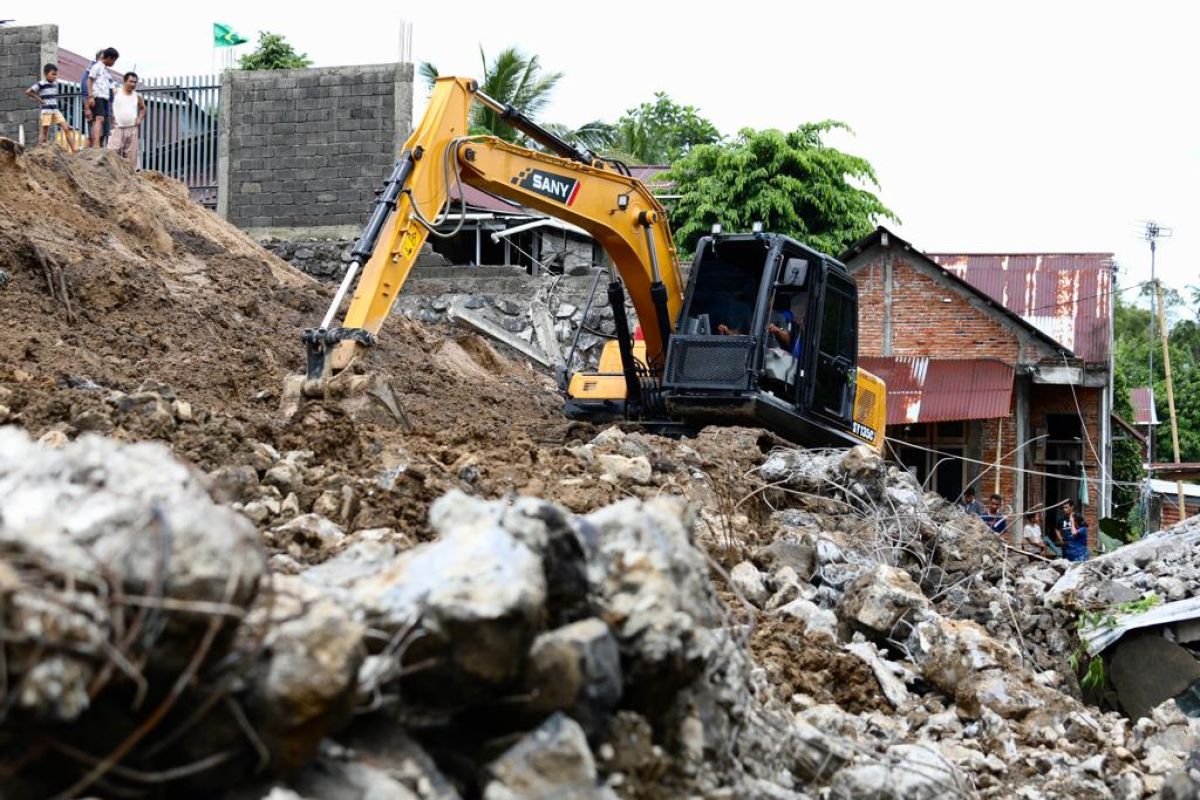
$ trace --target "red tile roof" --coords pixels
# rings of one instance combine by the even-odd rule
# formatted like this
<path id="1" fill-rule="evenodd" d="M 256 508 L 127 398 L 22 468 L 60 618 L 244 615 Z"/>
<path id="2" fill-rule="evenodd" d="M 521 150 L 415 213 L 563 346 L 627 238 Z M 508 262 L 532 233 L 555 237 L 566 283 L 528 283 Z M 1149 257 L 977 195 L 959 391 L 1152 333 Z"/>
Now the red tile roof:
<path id="1" fill-rule="evenodd" d="M 944 254 L 926 253 L 927 257 L 958 277 L 986 294 L 1069 349 L 1086 362 L 1108 364 L 1110 349 L 1109 306 L 1112 288 L 1112 253 L 1016 254 Z"/>
<path id="2" fill-rule="evenodd" d="M 859 366 L 885 380 L 887 388 L 887 425 L 1005 417 L 1010 415 L 1014 371 L 1012 367 L 996 359 L 934 359 L 926 357 L 859 357 Z"/>

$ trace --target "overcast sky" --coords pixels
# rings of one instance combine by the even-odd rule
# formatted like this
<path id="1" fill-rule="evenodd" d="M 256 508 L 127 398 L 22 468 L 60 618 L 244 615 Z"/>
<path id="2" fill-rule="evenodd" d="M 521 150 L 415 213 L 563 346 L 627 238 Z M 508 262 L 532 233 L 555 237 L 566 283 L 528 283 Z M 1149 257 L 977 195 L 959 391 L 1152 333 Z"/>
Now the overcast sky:
<path id="1" fill-rule="evenodd" d="M 278 1 L 108 5 L 61 0 L 8 9 L 20 24 L 56 23 L 63 47 L 83 53 L 111 44 L 123 53 L 117 67 L 136 68 L 143 76 L 193 74 L 212 70 L 211 22 L 222 21 L 253 40 L 260 29 L 280 33 L 321 66 L 396 61 L 401 18 L 412 22 L 414 61 L 433 61 L 444 74 L 480 74 L 479 46 L 491 54 L 511 44 L 538 55 L 547 68 L 565 72 L 545 118 L 570 125 L 615 117 L 660 90 L 697 107 L 727 134 L 742 128 L 788 127 L 830 117 L 848 122 L 856 133 L 834 141 L 876 165 L 882 200 L 902 218 L 896 232 L 923 250 L 985 252 L 1114 252 L 1124 287 L 1149 278 L 1149 255 L 1138 224 L 1150 218 L 1174 227 L 1174 236 L 1159 246 L 1158 271 L 1171 286 L 1200 282 L 1200 132 L 1197 101 L 1199 8 L 1184 2 L 850 2 L 626 3 L 606 6 L 544 1 L 416 4 L 333 3 L 320 6 Z"/>

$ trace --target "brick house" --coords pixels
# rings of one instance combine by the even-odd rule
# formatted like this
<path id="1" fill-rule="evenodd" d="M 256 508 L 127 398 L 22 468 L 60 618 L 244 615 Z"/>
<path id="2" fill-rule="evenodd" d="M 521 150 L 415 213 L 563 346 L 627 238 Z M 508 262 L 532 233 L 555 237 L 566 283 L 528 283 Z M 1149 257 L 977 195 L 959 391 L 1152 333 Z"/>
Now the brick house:
<path id="1" fill-rule="evenodd" d="M 973 485 L 981 499 L 998 490 L 1015 521 L 1025 509 L 1040 510 L 1065 498 L 1089 500 L 1084 509 L 1091 531 L 1111 507 L 1111 485 L 1102 477 L 1110 473 L 1112 428 L 1111 375 L 1111 254 L 925 254 L 882 226 L 841 256 L 859 284 L 859 364 L 883 378 L 888 384 L 888 434 L 893 455 L 912 470 L 926 487 L 953 499 Z"/>

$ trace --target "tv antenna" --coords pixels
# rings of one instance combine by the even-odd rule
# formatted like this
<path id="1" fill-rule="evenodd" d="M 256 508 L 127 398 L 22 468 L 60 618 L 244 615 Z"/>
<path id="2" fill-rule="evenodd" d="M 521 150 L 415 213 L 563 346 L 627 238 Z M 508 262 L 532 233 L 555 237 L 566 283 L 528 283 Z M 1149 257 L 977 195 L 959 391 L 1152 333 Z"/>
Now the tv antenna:
<path id="1" fill-rule="evenodd" d="M 1161 238 L 1169 238 L 1174 234 L 1171 227 L 1164 226 L 1153 220 L 1146 220 L 1144 224 L 1143 238 L 1149 243 L 1151 256 L 1150 277 L 1150 286 L 1156 286 L 1156 259 L 1157 241 Z M 1148 382 L 1151 400 L 1153 404 L 1154 366 L 1154 350 L 1155 294 L 1151 291 L 1150 298 L 1150 306 L 1148 344 Z M 1147 451 L 1148 463 L 1153 463 L 1153 431 L 1147 437 Z"/>

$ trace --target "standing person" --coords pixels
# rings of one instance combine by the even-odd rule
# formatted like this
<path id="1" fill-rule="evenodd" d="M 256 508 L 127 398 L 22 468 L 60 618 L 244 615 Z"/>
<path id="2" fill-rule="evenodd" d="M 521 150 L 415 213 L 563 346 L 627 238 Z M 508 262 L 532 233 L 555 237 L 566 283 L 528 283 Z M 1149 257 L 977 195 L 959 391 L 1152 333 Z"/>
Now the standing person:
<path id="1" fill-rule="evenodd" d="M 1055 557 L 1061 557 L 1061 550 L 1048 546 L 1048 540 L 1044 536 L 1038 521 L 1038 516 L 1036 512 L 1030 511 L 1024 515 L 1024 524 L 1022 530 L 1022 547 L 1027 553 L 1045 556 L 1050 553 Z"/>
<path id="2" fill-rule="evenodd" d="M 1062 509 L 1059 515 L 1056 527 L 1056 543 L 1061 546 L 1065 557 L 1069 560 L 1075 562 L 1085 561 L 1089 558 L 1088 541 L 1088 528 L 1082 514 L 1075 511 L 1074 504 L 1072 500 L 1065 500 L 1062 504 Z"/>
<path id="3" fill-rule="evenodd" d="M 40 105 L 40 121 L 39 146 L 44 145 L 48 139 L 50 127 L 56 123 L 67 132 L 67 140 L 72 153 L 78 152 L 71 134 L 72 130 L 60 110 L 58 99 L 59 95 L 57 83 L 58 69 L 56 64 L 45 64 L 43 68 L 43 80 L 39 81 L 24 92 Z"/>
<path id="4" fill-rule="evenodd" d="M 119 57 L 119 53 L 115 48 L 109 47 L 102 51 L 100 61 L 93 64 L 89 70 L 87 82 L 88 90 L 88 97 L 85 104 L 85 113 L 89 113 L 92 120 L 91 139 L 91 147 L 101 147 L 106 121 L 111 118 L 109 106 L 112 92 L 117 86 L 109 70 Z"/>
<path id="5" fill-rule="evenodd" d="M 982 505 L 976 498 L 975 488 L 971 487 L 967 487 L 962 496 L 958 504 L 960 508 L 966 512 L 982 517 L 984 510 Z"/>
<path id="6" fill-rule="evenodd" d="M 138 164 L 139 129 L 146 115 L 146 105 L 140 94 L 135 91 L 139 79 L 135 72 L 124 73 L 122 86 L 113 97 L 111 107 L 113 130 L 108 147 L 130 163 L 137 170 Z"/>
<path id="7" fill-rule="evenodd" d="M 1007 529 L 1007 521 L 1001 510 L 1003 500 L 1001 494 L 994 493 L 989 496 L 987 511 L 981 515 L 981 519 L 985 522 L 992 531 L 999 535 L 1003 535 Z"/>

